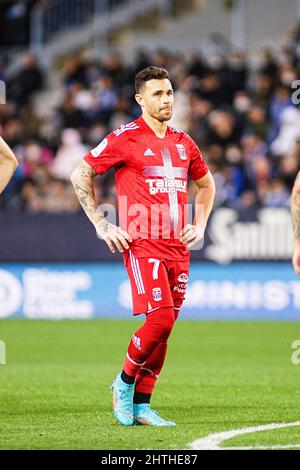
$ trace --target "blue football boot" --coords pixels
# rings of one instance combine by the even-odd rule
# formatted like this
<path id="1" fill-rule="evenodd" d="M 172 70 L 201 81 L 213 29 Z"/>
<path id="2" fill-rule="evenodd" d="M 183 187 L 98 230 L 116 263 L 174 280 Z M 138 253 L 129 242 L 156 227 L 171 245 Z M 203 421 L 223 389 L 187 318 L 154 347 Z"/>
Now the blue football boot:
<path id="1" fill-rule="evenodd" d="M 161 426 L 176 426 L 176 422 L 168 421 L 159 416 L 159 414 L 154 410 L 150 408 L 150 404 L 134 404 L 133 406 L 134 424 L 138 425 Z"/>
<path id="2" fill-rule="evenodd" d="M 121 378 L 121 374 L 118 374 L 112 383 L 110 387 L 113 395 L 113 409 L 114 415 L 117 420 L 121 425 L 126 426 L 131 426 L 133 423 L 133 404 L 134 384 L 126 384 Z"/>

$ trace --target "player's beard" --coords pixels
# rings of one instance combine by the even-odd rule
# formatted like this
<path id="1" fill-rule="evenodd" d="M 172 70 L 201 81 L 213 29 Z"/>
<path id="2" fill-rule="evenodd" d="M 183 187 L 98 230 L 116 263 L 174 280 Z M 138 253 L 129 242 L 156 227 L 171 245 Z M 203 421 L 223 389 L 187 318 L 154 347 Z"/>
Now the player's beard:
<path id="1" fill-rule="evenodd" d="M 170 112 L 162 111 L 158 111 L 153 113 L 152 116 L 154 118 L 161 122 L 169 121 L 171 119 L 173 110 L 171 108 Z"/>

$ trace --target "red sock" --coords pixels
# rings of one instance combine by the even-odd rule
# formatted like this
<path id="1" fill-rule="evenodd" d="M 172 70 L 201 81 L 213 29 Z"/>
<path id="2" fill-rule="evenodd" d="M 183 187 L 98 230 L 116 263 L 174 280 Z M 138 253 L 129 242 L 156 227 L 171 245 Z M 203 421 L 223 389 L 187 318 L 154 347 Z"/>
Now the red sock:
<path id="1" fill-rule="evenodd" d="M 170 334 L 174 324 L 175 319 L 174 316 L 174 311 L 172 307 L 164 307 L 148 314 L 145 322 L 133 336 L 130 341 L 126 357 L 123 365 L 123 369 L 128 376 L 135 376 L 141 367 L 151 355 L 158 345 L 159 343 L 166 342 Z"/>
<path id="2" fill-rule="evenodd" d="M 159 343 L 149 358 L 139 370 L 136 376 L 135 383 L 135 392 L 145 393 L 152 394 L 157 380 L 163 366 L 165 359 L 167 351 L 167 342 L 162 342 L 164 343 Z"/>
<path id="3" fill-rule="evenodd" d="M 167 349 L 167 342 L 161 342 L 156 347 L 151 355 L 144 364 L 139 370 L 136 376 L 135 383 L 135 392 L 142 393 L 152 394 L 156 384 L 156 382 L 161 371 L 166 357 Z M 179 314 L 179 309 L 174 309 L 174 316 L 176 322 Z"/>

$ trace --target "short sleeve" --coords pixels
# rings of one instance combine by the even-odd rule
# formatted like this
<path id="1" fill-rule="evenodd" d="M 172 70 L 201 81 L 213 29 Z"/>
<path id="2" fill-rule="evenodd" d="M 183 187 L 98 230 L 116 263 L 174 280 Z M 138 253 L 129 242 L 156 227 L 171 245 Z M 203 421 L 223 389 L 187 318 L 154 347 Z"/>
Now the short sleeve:
<path id="1" fill-rule="evenodd" d="M 100 175 L 104 174 L 108 170 L 113 167 L 125 163 L 125 157 L 124 152 L 121 151 L 122 146 L 119 138 L 113 133 L 106 137 L 93 149 L 84 157 L 84 160 Z"/>
<path id="2" fill-rule="evenodd" d="M 190 147 L 191 156 L 189 168 L 188 173 L 189 177 L 193 180 L 197 180 L 201 178 L 207 174 L 209 170 L 209 169 L 205 161 L 199 148 L 196 144 L 193 139 L 189 138 L 190 142 Z"/>

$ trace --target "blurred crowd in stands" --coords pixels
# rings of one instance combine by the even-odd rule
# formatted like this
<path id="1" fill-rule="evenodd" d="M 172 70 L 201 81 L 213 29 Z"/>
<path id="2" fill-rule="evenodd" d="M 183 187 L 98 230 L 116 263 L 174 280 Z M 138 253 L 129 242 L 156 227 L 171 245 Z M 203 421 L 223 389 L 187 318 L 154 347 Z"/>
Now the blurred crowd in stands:
<path id="1" fill-rule="evenodd" d="M 93 15 L 95 11 L 99 12 L 114 8 L 119 6 L 126 2 L 126 0 L 0 0 L 0 47 L 12 47 L 29 46 L 31 35 L 32 21 L 31 21 L 34 10 L 40 13 L 45 13 L 45 20 L 49 27 L 59 27 L 60 24 L 67 25 L 79 25 L 83 24 L 88 16 Z M 56 9 L 54 7 L 62 7 Z"/>
<path id="2" fill-rule="evenodd" d="M 18 170 L 0 202 L 0 208 L 11 211 L 45 212 L 77 212 L 79 207 L 69 180 L 70 173 L 87 152 L 98 144 L 107 133 L 140 116 L 140 109 L 134 99 L 134 77 L 137 71 L 149 65 L 164 66 L 170 73 L 175 92 L 175 104 L 174 115 L 170 124 L 189 133 L 198 144 L 215 178 L 217 189 L 215 207 L 225 206 L 239 209 L 265 207 L 288 207 L 292 185 L 300 165 L 300 113 L 297 103 L 293 103 L 292 95 L 297 96 L 297 90 L 292 88 L 293 82 L 300 78 L 300 24 L 291 33 L 287 44 L 280 51 L 262 50 L 260 63 L 254 67 L 242 51 L 233 52 L 224 57 L 216 53 L 205 57 L 196 52 L 186 56 L 162 50 L 150 53 L 143 51 L 137 53 L 134 63 L 129 63 L 117 53 L 112 53 L 102 60 L 74 56 L 66 57 L 60 71 L 62 100 L 55 109 L 45 108 L 42 113 L 36 113 L 32 98 L 36 91 L 47 90 L 47 70 L 43 71 L 33 53 L 25 56 L 22 68 L 13 74 L 7 74 L 7 64 L 0 60 L 0 79 L 7 83 L 7 105 L 0 105 L 0 133 L 16 153 L 20 163 Z M 96 197 L 101 202 L 116 204 L 114 174 L 112 170 L 105 175 L 95 179 Z M 196 190 L 194 183 L 190 181 L 189 196 L 192 201 Z"/>
<path id="3" fill-rule="evenodd" d="M 28 46 L 30 38 L 30 17 L 33 7 L 38 3 L 48 1 L 46 0 L 2 0 L 0 3 L 0 22 L 1 26 L 0 31 L 0 46 L 21 46 L 26 45 Z"/>

